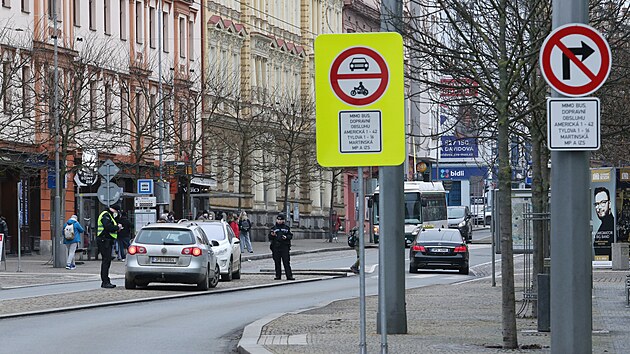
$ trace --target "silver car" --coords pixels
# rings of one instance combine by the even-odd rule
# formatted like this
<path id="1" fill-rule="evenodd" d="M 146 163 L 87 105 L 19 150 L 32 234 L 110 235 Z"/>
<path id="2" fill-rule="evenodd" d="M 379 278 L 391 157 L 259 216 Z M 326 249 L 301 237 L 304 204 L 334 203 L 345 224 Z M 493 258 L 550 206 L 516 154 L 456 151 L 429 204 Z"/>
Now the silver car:
<path id="1" fill-rule="evenodd" d="M 229 224 L 220 220 L 212 221 L 195 221 L 203 230 L 212 244 L 212 248 L 217 258 L 219 265 L 222 280 L 227 281 L 241 278 L 241 259 L 240 240 L 236 238 Z"/>
<path id="2" fill-rule="evenodd" d="M 193 222 L 188 222 L 179 224 L 165 223 L 157 223 L 148 225 L 142 228 L 129 247 L 126 263 L 125 284 L 126 289 L 133 289 L 137 286 L 146 286 L 151 282 L 196 284 L 199 290 L 205 290 L 216 287 L 218 283 L 220 272 L 216 257 L 212 249 L 212 245 L 201 228 Z"/>

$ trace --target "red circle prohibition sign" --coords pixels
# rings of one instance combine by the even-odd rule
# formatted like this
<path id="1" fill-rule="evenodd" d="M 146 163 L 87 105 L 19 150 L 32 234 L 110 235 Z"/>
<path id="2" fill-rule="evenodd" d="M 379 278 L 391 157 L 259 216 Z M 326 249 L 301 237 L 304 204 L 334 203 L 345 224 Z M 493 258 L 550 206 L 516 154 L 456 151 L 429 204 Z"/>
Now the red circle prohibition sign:
<path id="1" fill-rule="evenodd" d="M 600 33 L 591 27 L 583 24 L 575 23 L 559 27 L 552 32 L 544 41 L 540 54 L 540 60 L 543 75 L 550 86 L 560 93 L 569 96 L 578 97 L 585 96 L 594 92 L 601 87 L 606 80 L 610 72 L 611 66 L 611 54 L 610 49 L 606 41 Z M 570 35 L 581 35 L 586 37 L 593 41 L 596 46 L 595 53 L 601 55 L 601 64 L 598 72 L 594 72 L 583 63 L 561 40 Z M 560 80 L 551 63 L 552 51 L 556 46 L 562 53 L 573 64 L 590 80 L 586 84 L 575 86 L 566 84 Z"/>
<path id="2" fill-rule="evenodd" d="M 386 62 L 379 53 L 369 48 L 363 47 L 353 47 L 344 51 L 336 57 L 331 66 L 330 73 L 330 81 L 333 91 L 339 99 L 350 105 L 359 106 L 364 106 L 375 102 L 383 95 L 387 88 L 389 80 L 389 74 Z M 380 79 L 380 83 L 374 93 L 364 98 L 356 98 L 349 95 L 340 88 L 339 80 L 350 80 L 352 79 Z M 368 56 L 376 62 L 380 70 L 379 73 L 370 72 L 358 73 L 339 73 L 339 70 L 344 60 L 353 55 L 361 55 Z"/>

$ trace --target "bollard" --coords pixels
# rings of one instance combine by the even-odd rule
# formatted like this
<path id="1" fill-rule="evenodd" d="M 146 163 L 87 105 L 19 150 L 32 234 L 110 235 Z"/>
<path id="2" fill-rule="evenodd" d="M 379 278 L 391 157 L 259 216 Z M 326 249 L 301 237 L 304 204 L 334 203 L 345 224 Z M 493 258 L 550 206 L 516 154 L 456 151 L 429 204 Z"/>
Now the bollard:
<path id="1" fill-rule="evenodd" d="M 539 332 L 550 332 L 550 316 L 551 318 L 550 309 L 550 274 L 537 274 L 538 286 L 538 298 L 537 305 L 538 309 L 537 328 Z"/>
<path id="2" fill-rule="evenodd" d="M 627 243 L 621 242 L 617 242 L 612 244 L 612 270 L 629 270 L 629 258 L 628 254 L 630 245 Z"/>

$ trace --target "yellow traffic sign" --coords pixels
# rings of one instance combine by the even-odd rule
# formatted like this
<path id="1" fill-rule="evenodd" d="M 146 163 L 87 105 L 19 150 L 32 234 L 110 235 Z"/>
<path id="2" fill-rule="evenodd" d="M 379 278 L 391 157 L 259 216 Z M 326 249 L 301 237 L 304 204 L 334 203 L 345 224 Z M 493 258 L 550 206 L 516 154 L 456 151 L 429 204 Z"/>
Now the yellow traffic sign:
<path id="1" fill-rule="evenodd" d="M 402 164 L 405 158 L 404 93 L 403 44 L 400 34 L 392 32 L 374 33 L 330 34 L 319 35 L 315 41 L 316 120 L 317 159 L 320 165 L 327 167 L 373 166 L 393 166 Z"/>

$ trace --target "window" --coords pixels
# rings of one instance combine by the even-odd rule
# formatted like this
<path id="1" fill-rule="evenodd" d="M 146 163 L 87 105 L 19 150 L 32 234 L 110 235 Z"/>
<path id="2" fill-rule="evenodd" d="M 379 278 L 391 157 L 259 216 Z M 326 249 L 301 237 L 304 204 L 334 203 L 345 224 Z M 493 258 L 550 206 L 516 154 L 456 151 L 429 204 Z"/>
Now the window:
<path id="1" fill-rule="evenodd" d="M 21 11 L 27 13 L 31 12 L 30 11 L 30 0 L 21 0 Z"/>
<path id="2" fill-rule="evenodd" d="M 11 107 L 11 97 L 12 93 L 11 86 L 11 62 L 5 61 L 2 68 L 2 90 L 4 91 L 3 108 L 3 113 L 10 113 Z"/>
<path id="3" fill-rule="evenodd" d="M 72 9 L 73 18 L 73 22 L 74 26 L 80 27 L 80 6 L 81 0 L 73 0 Z"/>
<path id="4" fill-rule="evenodd" d="M 191 21 L 189 21 L 188 30 L 188 56 L 189 60 L 193 61 L 194 59 L 194 23 Z"/>
<path id="5" fill-rule="evenodd" d="M 168 38 L 169 30 L 168 13 L 165 12 L 161 15 L 163 16 L 162 27 L 163 29 L 162 38 L 163 44 L 162 42 L 164 52 L 167 53 L 169 52 Z"/>
<path id="6" fill-rule="evenodd" d="M 136 42 L 139 44 L 143 44 L 143 7 L 141 2 L 136 2 L 136 26 L 135 30 L 136 38 Z"/>
<path id="7" fill-rule="evenodd" d="M 111 25 L 110 20 L 111 22 L 110 7 L 110 0 L 103 0 L 103 7 L 104 33 L 107 34 L 111 34 Z"/>
<path id="8" fill-rule="evenodd" d="M 91 81 L 93 82 L 90 82 L 90 95 L 89 93 L 90 101 L 90 128 L 95 130 L 96 126 L 96 117 L 97 111 L 96 102 L 97 84 L 95 81 Z"/>
<path id="9" fill-rule="evenodd" d="M 186 40 L 185 42 L 186 34 L 186 21 L 183 17 L 179 17 L 179 47 L 180 57 L 185 58 L 186 56 Z"/>
<path id="10" fill-rule="evenodd" d="M 104 125 L 106 130 L 110 132 L 111 122 L 112 97 L 111 92 L 111 84 L 106 82 L 105 87 L 105 97 L 104 104 L 105 102 L 104 109 Z"/>
<path id="11" fill-rule="evenodd" d="M 156 46 L 155 36 L 156 28 L 156 22 L 155 24 L 156 16 L 156 12 L 155 8 L 151 7 L 149 10 L 149 34 L 150 38 L 149 39 L 149 43 L 151 48 L 155 48 Z"/>
<path id="12" fill-rule="evenodd" d="M 89 0 L 89 29 L 92 30 L 96 30 L 96 0 Z"/>
<path id="13" fill-rule="evenodd" d="M 2 0 L 2 6 L 5 7 L 9 8 L 11 7 L 10 0 Z"/>
<path id="14" fill-rule="evenodd" d="M 149 115 L 148 130 L 150 135 L 154 138 L 155 134 L 157 124 L 156 119 L 156 112 L 157 108 L 156 103 L 156 94 L 151 94 L 149 100 L 150 98 Z"/>
<path id="15" fill-rule="evenodd" d="M 119 21 L 120 39 L 125 40 L 128 38 L 127 35 L 127 27 L 128 21 L 127 14 L 128 4 L 128 0 L 120 0 Z"/>
<path id="16" fill-rule="evenodd" d="M 123 83 L 122 85 L 121 83 L 120 94 L 120 100 L 121 100 L 120 104 L 121 110 L 120 109 L 121 125 L 121 130 L 122 132 L 127 131 L 128 108 L 128 102 L 129 98 L 128 93 Z"/>
<path id="17" fill-rule="evenodd" d="M 32 75 L 29 66 L 24 66 L 22 69 L 22 110 L 23 118 L 27 119 L 30 118 L 30 111 L 29 107 L 31 100 L 31 91 L 30 93 Z"/>
<path id="18" fill-rule="evenodd" d="M 60 23 L 61 19 L 59 15 L 61 11 L 61 0 L 48 0 L 47 4 L 48 6 L 48 17 L 51 21 L 54 17 L 55 13 L 55 7 L 56 9 L 57 17 L 57 21 Z"/>

